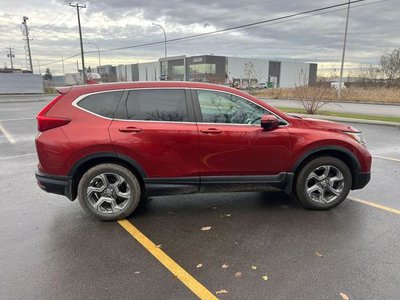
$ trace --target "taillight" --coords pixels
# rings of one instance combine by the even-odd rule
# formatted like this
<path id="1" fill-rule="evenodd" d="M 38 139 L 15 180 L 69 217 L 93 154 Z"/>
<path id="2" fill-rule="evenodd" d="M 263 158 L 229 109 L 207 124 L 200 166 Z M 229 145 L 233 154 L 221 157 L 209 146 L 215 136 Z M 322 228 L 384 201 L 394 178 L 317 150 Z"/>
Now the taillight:
<path id="1" fill-rule="evenodd" d="M 50 129 L 62 126 L 67 124 L 71 121 L 70 119 L 54 117 L 50 117 L 46 116 L 47 113 L 56 103 L 58 101 L 63 97 L 63 95 L 59 95 L 54 99 L 46 106 L 41 110 L 37 116 L 38 127 L 38 131 L 42 132 Z"/>
<path id="2" fill-rule="evenodd" d="M 68 119 L 60 118 L 41 116 L 39 115 L 37 116 L 38 126 L 38 131 L 42 132 L 47 130 L 62 126 L 67 124 L 72 120 Z"/>

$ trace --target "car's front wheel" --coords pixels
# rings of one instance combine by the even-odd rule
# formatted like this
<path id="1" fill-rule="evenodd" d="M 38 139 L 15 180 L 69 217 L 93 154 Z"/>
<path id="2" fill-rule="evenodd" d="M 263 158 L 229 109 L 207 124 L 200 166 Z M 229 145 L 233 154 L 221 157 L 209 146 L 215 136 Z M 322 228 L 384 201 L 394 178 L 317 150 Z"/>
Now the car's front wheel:
<path id="1" fill-rule="evenodd" d="M 94 166 L 83 174 L 78 185 L 78 195 L 79 201 L 84 210 L 90 214 L 101 220 L 107 220 L 107 221 L 123 219 L 132 213 L 139 204 L 141 193 L 140 185 L 135 175 L 126 168 L 116 164 L 107 163 Z"/>
<path id="2" fill-rule="evenodd" d="M 310 209 L 320 209 L 320 210 L 333 208 L 345 200 L 352 186 L 352 175 L 347 165 L 341 160 L 334 157 L 327 156 L 323 156 L 310 161 L 300 170 L 296 177 L 294 190 L 297 197 L 302 203 L 306 207 Z"/>

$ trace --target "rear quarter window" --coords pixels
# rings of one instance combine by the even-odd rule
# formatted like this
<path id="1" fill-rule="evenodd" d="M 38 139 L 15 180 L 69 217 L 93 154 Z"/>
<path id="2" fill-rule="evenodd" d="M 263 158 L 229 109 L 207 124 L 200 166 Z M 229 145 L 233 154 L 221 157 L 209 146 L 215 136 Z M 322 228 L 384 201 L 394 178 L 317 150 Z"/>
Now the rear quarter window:
<path id="1" fill-rule="evenodd" d="M 91 95 L 84 98 L 76 104 L 83 109 L 98 115 L 109 118 L 114 118 L 115 112 L 124 91 L 114 91 L 112 92 L 104 92 Z"/>

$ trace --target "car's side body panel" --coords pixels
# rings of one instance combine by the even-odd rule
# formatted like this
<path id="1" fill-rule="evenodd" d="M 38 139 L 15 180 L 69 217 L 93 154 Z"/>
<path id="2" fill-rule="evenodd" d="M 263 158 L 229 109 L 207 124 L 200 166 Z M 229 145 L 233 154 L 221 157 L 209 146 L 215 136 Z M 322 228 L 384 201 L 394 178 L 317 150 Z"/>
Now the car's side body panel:
<path id="1" fill-rule="evenodd" d="M 75 199 L 77 178 L 83 166 L 91 166 L 90 162 L 111 160 L 126 165 L 137 173 L 148 193 L 156 195 L 227 191 L 270 190 L 280 189 L 291 193 L 294 174 L 301 164 L 318 153 L 344 155 L 349 162 L 353 173 L 353 188 L 360 188 L 368 183 L 371 164 L 371 156 L 366 148 L 342 132 L 353 129 L 336 123 L 302 120 L 285 114 L 254 97 L 243 92 L 222 86 L 209 84 L 182 82 L 139 82 L 96 85 L 74 87 L 63 91 L 63 98 L 47 111 L 47 116 L 66 118 L 71 120 L 68 124 L 42 132 L 36 137 L 36 145 L 39 161 L 37 177 L 40 186 L 48 191 L 66 195 L 71 199 Z M 193 93 L 198 89 L 217 91 L 232 94 L 252 102 L 263 108 L 281 120 L 282 124 L 278 127 L 269 131 L 253 124 L 204 123 L 199 114 L 199 103 Z M 125 108 L 129 92 L 137 89 L 184 89 L 189 117 L 185 122 L 128 120 Z M 123 92 L 114 118 L 108 118 L 91 113 L 75 105 L 77 100 L 88 94 L 117 91 Z"/>

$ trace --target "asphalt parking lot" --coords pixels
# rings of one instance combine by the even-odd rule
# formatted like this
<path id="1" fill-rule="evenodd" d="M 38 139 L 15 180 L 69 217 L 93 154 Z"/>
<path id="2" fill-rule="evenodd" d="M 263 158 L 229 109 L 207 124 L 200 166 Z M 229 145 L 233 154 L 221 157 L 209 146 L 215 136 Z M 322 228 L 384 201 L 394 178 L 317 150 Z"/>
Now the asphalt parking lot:
<path id="1" fill-rule="evenodd" d="M 359 124 L 353 125 L 364 132 L 370 150 L 374 157 L 371 182 L 365 189 L 351 192 L 349 199 L 333 210 L 320 212 L 306 210 L 281 193 L 208 194 L 162 197 L 153 197 L 128 219 L 126 223 L 100 222 L 87 216 L 76 201 L 72 203 L 66 198 L 41 191 L 37 186 L 34 176 L 37 160 L 33 140 L 36 134 L 35 114 L 48 102 L 0 103 L 0 184 L 1 198 L 0 219 L 0 299 L 195 299 L 199 297 L 210 299 L 214 296 L 221 299 L 346 299 L 398 299 L 400 294 L 400 127 Z"/>

